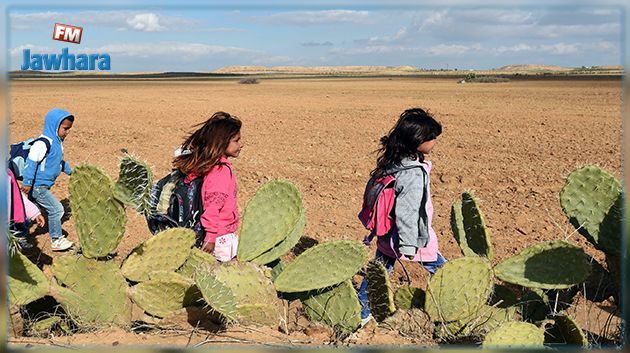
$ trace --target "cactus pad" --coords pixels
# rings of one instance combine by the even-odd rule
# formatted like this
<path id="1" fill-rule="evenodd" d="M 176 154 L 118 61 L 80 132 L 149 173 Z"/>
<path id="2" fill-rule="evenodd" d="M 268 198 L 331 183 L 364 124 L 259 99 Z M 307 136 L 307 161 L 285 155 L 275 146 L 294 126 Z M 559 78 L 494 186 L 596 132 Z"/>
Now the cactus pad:
<path id="1" fill-rule="evenodd" d="M 150 210 L 150 195 L 153 181 L 153 177 L 151 169 L 146 163 L 132 156 L 128 155 L 121 159 L 119 177 L 115 185 L 116 196 L 119 200 L 135 209 L 140 213 L 144 214 L 148 214 Z"/>
<path id="2" fill-rule="evenodd" d="M 571 345 L 578 346 L 587 347 L 589 343 L 586 336 L 583 331 L 575 321 L 573 318 L 564 313 L 560 313 L 553 316 L 553 319 L 555 328 L 561 337 L 557 337 L 565 343 Z"/>
<path id="3" fill-rule="evenodd" d="M 425 310 L 433 320 L 446 322 L 470 318 L 474 314 L 488 301 L 492 288 L 492 269 L 488 260 L 482 257 L 463 257 L 448 262 L 435 273 L 429 281 L 426 294 Z"/>
<path id="4" fill-rule="evenodd" d="M 361 324 L 360 313 L 361 309 L 361 305 L 358 299 L 357 292 L 350 281 L 348 280 L 336 286 L 313 294 L 309 292 L 309 296 L 301 300 L 306 314 L 311 321 L 319 322 L 323 322 L 337 330 L 344 333 L 350 333 L 355 331 Z"/>
<path id="5" fill-rule="evenodd" d="M 423 309 L 425 300 L 425 292 L 421 288 L 417 288 L 408 286 L 401 286 L 396 292 L 394 298 L 394 302 L 397 310 L 409 310 L 412 308 L 416 308 Z"/>
<path id="6" fill-rule="evenodd" d="M 150 272 L 157 270 L 168 271 L 174 271 L 182 266 L 191 253 L 191 249 L 195 243 L 196 235 L 191 229 L 183 228 L 170 228 L 157 234 L 135 248 L 123 263 L 121 268 L 123 276 L 132 281 L 139 282 L 148 280 Z"/>
<path id="7" fill-rule="evenodd" d="M 126 216 L 123 204 L 114 197 L 115 191 L 112 179 L 98 167 L 86 164 L 76 166 L 70 178 L 69 189 L 69 198 L 73 216 L 83 255 L 92 258 L 97 258 L 106 256 L 115 250 L 123 236 L 125 231 Z"/>
<path id="8" fill-rule="evenodd" d="M 484 218 L 473 195 L 467 191 L 462 194 L 462 200 L 454 203 L 452 207 L 451 223 L 455 237 L 464 256 L 483 256 L 491 260 L 493 254 L 489 231 L 485 225 Z"/>
<path id="9" fill-rule="evenodd" d="M 619 255 L 621 247 L 621 230 L 623 198 L 621 185 L 615 177 L 598 167 L 590 165 L 575 170 L 568 175 L 565 186 L 560 193 L 560 199 L 563 210 L 571 222 L 578 230 L 582 234 L 599 249 L 607 253 Z"/>
<path id="10" fill-rule="evenodd" d="M 290 262 L 278 276 L 274 282 L 276 289 L 281 292 L 299 292 L 328 287 L 342 282 L 350 278 L 359 271 L 367 259 L 368 255 L 364 245 L 355 241 L 343 240 L 336 240 L 320 244 L 308 249 Z"/>
<path id="11" fill-rule="evenodd" d="M 271 281 L 260 267 L 252 263 L 248 263 L 230 262 L 213 268 L 212 271 L 216 279 L 225 285 L 233 294 L 236 307 L 236 317 L 239 322 L 266 325 L 276 327 L 280 321 L 280 303 L 277 297 L 276 291 Z"/>
<path id="12" fill-rule="evenodd" d="M 140 283 L 130 289 L 130 295 L 132 300 L 148 314 L 159 317 L 165 317 L 184 307 L 187 298 L 194 289 L 192 280 L 173 272 L 153 272 L 150 280 Z"/>
<path id="13" fill-rule="evenodd" d="M 17 250 L 11 256 L 9 260 L 9 273 L 8 286 L 9 302 L 13 305 L 25 305 L 43 297 L 48 293 L 49 285 L 49 281 L 42 271 L 25 256 Z"/>
<path id="14" fill-rule="evenodd" d="M 558 240 L 540 243 L 527 248 L 517 255 L 509 258 L 496 266 L 494 270 L 497 277 L 503 281 L 528 287 L 548 289 L 564 289 L 584 281 L 590 274 L 590 264 L 582 248 L 564 241 Z"/>
<path id="15" fill-rule="evenodd" d="M 211 266 L 218 265 L 216 258 L 211 254 L 198 248 L 194 247 L 191 250 L 190 254 L 183 266 L 176 272 L 192 279 L 197 268 L 203 264 L 206 264 Z"/>
<path id="16" fill-rule="evenodd" d="M 522 348 L 542 348 L 544 343 L 544 330 L 532 324 L 523 322 L 510 321 L 501 325 L 487 334 L 482 344 L 483 348 L 513 348 L 517 347 Z"/>
<path id="17" fill-rule="evenodd" d="M 114 262 L 110 261 L 99 261 L 83 257 L 65 256 L 58 259 L 53 265 L 52 270 L 56 279 L 68 288 L 61 287 L 55 283 L 53 296 L 60 302 L 66 311 L 77 324 L 89 326 L 96 324 L 127 326 L 131 324 L 131 303 L 127 297 L 127 283 Z"/>
<path id="18" fill-rule="evenodd" d="M 300 192 L 291 182 L 282 180 L 275 180 L 267 183 L 261 187 L 247 204 L 242 220 L 237 257 L 241 261 L 250 261 L 282 242 L 294 229 L 304 211 Z"/>
<path id="19" fill-rule="evenodd" d="M 389 274 L 382 262 L 378 260 L 373 260 L 368 263 L 366 271 L 367 289 L 367 294 L 371 312 L 377 322 L 380 322 L 395 312 L 396 308 L 394 302 L 394 298 L 393 291 L 389 277 Z"/>
<path id="20" fill-rule="evenodd" d="M 299 241 L 304 232 L 304 230 L 306 223 L 306 216 L 303 211 L 293 229 L 285 239 L 281 242 L 269 250 L 253 259 L 251 261 L 257 264 L 262 265 L 267 264 L 272 262 L 279 258 L 290 251 Z"/>
<path id="21" fill-rule="evenodd" d="M 211 309 L 220 314 L 228 321 L 232 322 L 237 320 L 236 304 L 234 295 L 231 290 L 211 273 L 211 267 L 207 266 L 200 266 L 196 271 L 194 275 L 194 280 L 197 287 L 201 293 L 205 301 Z"/>

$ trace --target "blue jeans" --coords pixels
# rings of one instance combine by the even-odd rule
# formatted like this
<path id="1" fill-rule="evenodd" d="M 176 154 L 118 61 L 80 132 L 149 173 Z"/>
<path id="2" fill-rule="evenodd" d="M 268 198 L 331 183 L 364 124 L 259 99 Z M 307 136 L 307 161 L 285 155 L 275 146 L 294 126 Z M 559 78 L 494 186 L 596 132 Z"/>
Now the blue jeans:
<path id="1" fill-rule="evenodd" d="M 38 205 L 45 209 L 48 217 L 48 223 L 49 233 L 52 239 L 54 240 L 62 237 L 62 227 L 61 222 L 64 212 L 64 208 L 60 201 L 57 200 L 50 190 L 50 187 L 44 186 L 35 186 L 32 191 L 32 197 Z"/>
<path id="2" fill-rule="evenodd" d="M 365 319 L 370 315 L 370 311 L 367 293 L 367 279 L 364 277 L 358 292 L 358 297 L 361 304 L 361 319 Z M 435 261 L 427 262 L 419 262 L 429 273 L 434 274 L 438 268 L 442 267 L 447 261 L 439 252 Z M 396 259 L 385 255 L 378 250 L 377 249 L 375 259 L 383 262 L 388 272 L 392 273 Z M 407 263 L 413 263 L 408 261 L 407 261 Z"/>

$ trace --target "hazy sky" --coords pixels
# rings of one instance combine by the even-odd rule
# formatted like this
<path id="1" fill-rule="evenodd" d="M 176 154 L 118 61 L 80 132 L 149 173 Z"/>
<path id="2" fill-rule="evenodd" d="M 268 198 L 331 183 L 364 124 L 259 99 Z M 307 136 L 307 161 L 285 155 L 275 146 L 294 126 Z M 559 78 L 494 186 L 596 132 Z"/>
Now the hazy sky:
<path id="1" fill-rule="evenodd" d="M 617 6 L 515 6 L 511 7 L 491 6 L 401 6 L 392 9 L 385 6 L 299 7 L 200 7 L 177 9 L 166 7 L 87 9 L 45 7 L 22 9 L 10 8 L 9 43 L 11 69 L 18 69 L 22 62 L 22 50 L 29 47 L 32 53 L 59 53 L 64 46 L 72 53 L 109 53 L 113 72 L 143 71 L 208 71 L 231 65 L 293 66 L 366 65 L 411 66 L 429 69 L 489 69 L 506 65 L 528 63 L 567 66 L 622 65 L 622 10 Z M 80 46 L 51 40 L 55 21 L 85 28 Z"/>

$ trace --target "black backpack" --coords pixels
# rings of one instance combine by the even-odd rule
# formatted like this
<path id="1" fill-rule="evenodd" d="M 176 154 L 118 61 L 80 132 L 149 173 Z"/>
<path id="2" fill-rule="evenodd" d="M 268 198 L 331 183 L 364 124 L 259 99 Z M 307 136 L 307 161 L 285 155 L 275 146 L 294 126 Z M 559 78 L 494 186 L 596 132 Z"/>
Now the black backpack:
<path id="1" fill-rule="evenodd" d="M 146 216 L 149 229 L 153 234 L 166 229 L 176 227 L 184 227 L 192 229 L 196 234 L 196 246 L 200 248 L 205 237 L 205 231 L 200 221 L 203 210 L 203 205 L 201 192 L 204 176 L 194 179 L 189 183 L 185 183 L 186 174 L 177 169 L 175 169 L 168 175 L 161 179 L 152 187 L 150 201 L 150 208 L 151 212 Z"/>

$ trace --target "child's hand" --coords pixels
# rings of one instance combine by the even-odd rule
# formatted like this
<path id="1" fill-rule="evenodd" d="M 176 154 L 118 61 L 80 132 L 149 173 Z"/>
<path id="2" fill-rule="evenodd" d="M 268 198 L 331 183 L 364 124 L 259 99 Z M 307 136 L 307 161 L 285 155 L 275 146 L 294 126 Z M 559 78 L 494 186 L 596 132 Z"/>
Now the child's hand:
<path id="1" fill-rule="evenodd" d="M 32 187 L 31 186 L 27 186 L 23 185 L 20 188 L 22 191 L 23 192 L 28 195 L 30 192 Z"/>
<path id="2" fill-rule="evenodd" d="M 45 223 L 45 218 L 40 213 L 34 220 L 39 227 L 44 227 Z"/>

